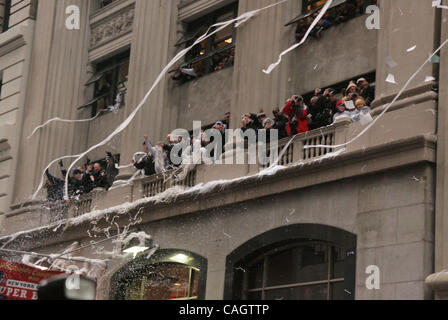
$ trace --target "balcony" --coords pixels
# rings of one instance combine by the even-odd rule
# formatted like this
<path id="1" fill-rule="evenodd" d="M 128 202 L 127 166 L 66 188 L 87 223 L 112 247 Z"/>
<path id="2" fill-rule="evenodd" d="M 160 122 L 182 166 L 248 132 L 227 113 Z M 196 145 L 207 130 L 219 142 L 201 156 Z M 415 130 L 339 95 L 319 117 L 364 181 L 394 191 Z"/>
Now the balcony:
<path id="1" fill-rule="evenodd" d="M 99 210 L 104 210 L 116 206 L 156 197 L 170 189 L 175 188 L 185 191 L 200 184 L 206 184 L 218 180 L 228 180 L 256 174 L 266 169 L 267 165 L 256 164 L 232 165 L 203 165 L 198 166 L 179 179 L 169 178 L 172 172 L 147 177 L 127 182 L 119 181 L 108 191 L 95 190 L 88 195 L 84 195 L 68 204 L 64 201 L 55 203 L 41 202 L 28 203 L 24 206 L 14 206 L 12 212 L 7 215 L 7 219 L 16 220 L 16 223 L 8 223 L 8 233 L 13 233 L 21 230 L 38 228 L 42 226 L 52 225 L 55 227 L 69 219 L 79 218 L 86 214 Z M 345 142 L 347 129 L 350 121 L 342 121 L 328 127 L 312 131 L 295 137 L 293 141 L 280 159 L 278 165 L 288 166 L 299 162 L 305 164 L 333 151 L 329 149 L 304 149 L 305 146 L 317 143 L 328 143 L 332 145 Z M 289 137 L 279 142 L 279 152 L 281 152 L 289 141 Z"/>
<path id="2" fill-rule="evenodd" d="M 170 173 L 163 175 L 156 175 L 130 181 L 117 181 L 108 192 L 96 191 L 77 200 L 68 205 L 62 203 L 50 204 L 42 202 L 31 202 L 13 206 L 11 212 L 5 215 L 4 229 L 0 229 L 0 235 L 11 234 L 25 230 L 31 230 L 50 225 L 50 229 L 57 229 L 58 225 L 67 221 L 82 223 L 105 214 L 121 212 L 125 209 L 135 210 L 146 207 L 144 220 L 164 219 L 169 217 L 249 200 L 339 180 L 383 171 L 389 168 L 406 166 L 424 162 L 435 162 L 436 122 L 433 113 L 428 111 L 435 107 L 437 93 L 431 92 L 424 96 L 406 97 L 398 103 L 376 123 L 374 127 L 344 149 L 322 148 L 306 148 L 315 145 L 339 145 L 350 141 L 366 128 L 359 123 L 353 123 L 348 119 L 342 119 L 333 125 L 297 135 L 281 156 L 277 164 L 283 167 L 266 170 L 272 163 L 266 165 L 256 164 L 226 165 L 199 165 L 178 179 L 170 177 Z M 374 118 L 383 111 L 380 105 L 371 112 Z M 289 140 L 287 139 L 279 142 L 279 151 L 283 150 Z"/>

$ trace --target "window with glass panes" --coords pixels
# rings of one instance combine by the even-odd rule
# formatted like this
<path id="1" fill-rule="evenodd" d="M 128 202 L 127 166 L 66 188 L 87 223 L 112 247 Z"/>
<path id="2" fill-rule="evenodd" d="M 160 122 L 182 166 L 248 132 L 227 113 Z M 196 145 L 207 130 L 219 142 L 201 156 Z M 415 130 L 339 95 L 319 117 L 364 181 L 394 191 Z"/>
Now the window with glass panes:
<path id="1" fill-rule="evenodd" d="M 149 266 L 146 270 L 139 272 L 139 275 L 129 281 L 125 287 L 125 292 L 122 292 L 124 300 L 195 300 L 198 298 L 199 276 L 199 270 L 190 266 L 174 263 L 159 263 Z"/>
<path id="2" fill-rule="evenodd" d="M 253 300 L 344 300 L 344 277 L 345 253 L 344 249 L 327 243 L 319 242 L 304 242 L 277 248 L 267 253 L 255 260 L 246 267 L 247 272 L 244 272 L 243 299 Z"/>
<path id="3" fill-rule="evenodd" d="M 117 105 L 118 96 L 120 100 L 119 107 L 124 106 L 127 89 L 129 66 L 130 50 L 115 56 L 100 63 L 96 64 L 96 73 L 86 84 L 86 86 L 94 85 L 94 95 L 93 100 L 80 108 L 92 106 L 92 116 L 96 115 L 101 110 L 106 109 L 110 106 Z"/>
<path id="4" fill-rule="evenodd" d="M 186 63 L 196 64 L 200 63 L 199 71 L 202 73 L 207 73 L 213 71 L 213 56 L 221 54 L 222 55 L 231 54 L 231 49 L 235 46 L 236 30 L 233 24 L 225 28 L 198 44 L 186 54 Z M 200 36 L 207 32 L 208 28 L 214 24 L 230 20 L 236 17 L 238 13 L 238 1 L 230 5 L 209 14 L 192 22 L 187 25 L 187 31 L 184 37 L 178 41 L 177 46 L 184 44 L 188 47 L 192 45 L 196 40 Z"/>

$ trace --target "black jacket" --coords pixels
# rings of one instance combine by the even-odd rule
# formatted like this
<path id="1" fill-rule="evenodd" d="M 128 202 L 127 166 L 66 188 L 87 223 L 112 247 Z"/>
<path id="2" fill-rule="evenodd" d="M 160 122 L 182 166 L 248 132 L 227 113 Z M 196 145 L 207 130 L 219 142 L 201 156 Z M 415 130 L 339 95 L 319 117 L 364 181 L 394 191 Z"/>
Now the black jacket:
<path id="1" fill-rule="evenodd" d="M 59 201 L 64 199 L 64 180 L 60 179 L 57 178 L 51 175 L 47 169 L 46 174 L 47 178 L 49 182 L 49 185 L 47 185 L 47 197 L 48 201 L 53 202 Z"/>
<path id="2" fill-rule="evenodd" d="M 155 169 L 155 165 L 153 159 L 149 155 L 145 155 L 141 160 L 134 164 L 134 167 L 139 170 L 143 170 L 146 176 L 150 176 L 155 174 L 156 173 Z"/>
<path id="3" fill-rule="evenodd" d="M 94 180 L 92 183 L 92 185 L 93 189 L 97 188 L 101 188 L 108 189 L 110 186 L 107 179 L 107 175 L 105 170 L 101 170 L 97 172 L 94 172 L 92 175 L 94 179 Z"/>

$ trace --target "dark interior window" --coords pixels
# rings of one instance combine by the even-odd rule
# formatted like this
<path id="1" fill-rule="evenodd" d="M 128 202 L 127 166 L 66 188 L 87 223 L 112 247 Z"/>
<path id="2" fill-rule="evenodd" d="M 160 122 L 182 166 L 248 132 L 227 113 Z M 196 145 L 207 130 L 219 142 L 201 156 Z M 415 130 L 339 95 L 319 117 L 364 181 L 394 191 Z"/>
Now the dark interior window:
<path id="1" fill-rule="evenodd" d="M 306 242 L 286 246 L 272 250 L 248 265 L 243 293 L 243 297 L 247 299 L 268 300 L 335 300 L 344 299 L 344 275 L 345 251 L 341 248 L 324 242 Z"/>
<path id="2" fill-rule="evenodd" d="M 86 86 L 94 86 L 94 93 L 93 100 L 79 108 L 92 107 L 92 116 L 95 116 L 99 111 L 104 110 L 110 111 L 112 107 L 117 108 L 124 107 L 127 90 L 129 66 L 130 51 L 122 53 L 96 65 L 96 74 L 87 82 Z"/>
<path id="3" fill-rule="evenodd" d="M 2 22 L 1 20 L 2 26 L 2 32 L 4 32 L 8 30 L 9 25 L 9 21 L 11 10 L 11 0 L 6 0 L 3 5 L 1 5 L 0 9 L 1 9 L 3 13 L 2 18 Z"/>
<path id="4" fill-rule="evenodd" d="M 234 62 L 235 48 L 236 30 L 232 24 L 212 36 L 194 46 L 186 55 L 185 62 L 182 67 L 187 72 L 182 76 L 176 76 L 174 80 L 180 80 L 184 81 L 199 77 L 211 72 L 217 71 L 227 67 L 232 66 Z M 220 22 L 224 22 L 232 19 L 236 17 L 238 13 L 238 2 L 234 3 L 189 23 L 186 27 L 186 34 L 177 42 L 176 46 L 184 45 L 188 48 L 213 25 Z M 209 31 L 213 32 L 214 28 Z"/>

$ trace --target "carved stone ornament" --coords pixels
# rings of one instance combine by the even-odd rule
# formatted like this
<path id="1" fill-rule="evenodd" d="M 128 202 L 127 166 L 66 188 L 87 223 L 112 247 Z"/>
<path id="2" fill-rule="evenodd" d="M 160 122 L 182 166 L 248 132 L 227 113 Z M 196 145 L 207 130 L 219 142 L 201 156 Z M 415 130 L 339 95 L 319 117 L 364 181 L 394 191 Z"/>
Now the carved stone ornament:
<path id="1" fill-rule="evenodd" d="M 90 40 L 90 47 L 92 48 L 110 40 L 127 33 L 132 30 L 134 18 L 135 9 L 133 7 L 123 12 L 121 12 L 111 18 L 92 26 Z"/>

